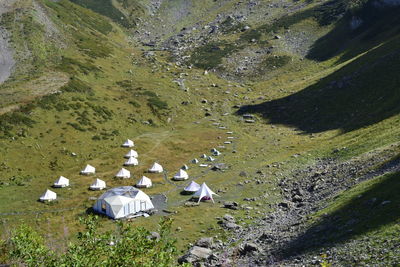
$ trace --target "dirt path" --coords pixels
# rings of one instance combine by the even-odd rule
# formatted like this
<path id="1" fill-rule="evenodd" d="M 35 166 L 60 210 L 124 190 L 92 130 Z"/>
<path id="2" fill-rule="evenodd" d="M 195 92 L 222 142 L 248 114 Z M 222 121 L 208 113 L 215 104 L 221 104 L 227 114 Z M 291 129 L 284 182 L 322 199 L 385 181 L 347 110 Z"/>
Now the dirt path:
<path id="1" fill-rule="evenodd" d="M 10 36 L 6 29 L 0 26 L 0 85 L 9 78 L 15 65 L 15 61 L 13 56 L 14 52 L 9 43 Z M 0 17 L 11 9 L 11 7 L 17 0 L 2 0 L 0 3 Z"/>

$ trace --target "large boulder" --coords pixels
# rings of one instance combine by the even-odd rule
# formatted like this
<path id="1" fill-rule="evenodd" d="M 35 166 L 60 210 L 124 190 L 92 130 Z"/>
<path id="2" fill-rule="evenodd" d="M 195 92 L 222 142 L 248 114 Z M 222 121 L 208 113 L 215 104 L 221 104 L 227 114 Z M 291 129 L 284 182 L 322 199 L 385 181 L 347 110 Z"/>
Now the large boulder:
<path id="1" fill-rule="evenodd" d="M 213 245 L 213 238 L 211 237 L 204 237 L 200 239 L 196 242 L 196 244 L 195 245 L 200 247 L 207 248 L 211 248 Z"/>
<path id="2" fill-rule="evenodd" d="M 212 251 L 211 249 L 198 246 L 193 246 L 186 254 L 178 259 L 178 262 L 181 264 L 185 263 L 189 263 L 193 264 L 198 262 L 202 262 L 206 260 L 212 255 Z"/>

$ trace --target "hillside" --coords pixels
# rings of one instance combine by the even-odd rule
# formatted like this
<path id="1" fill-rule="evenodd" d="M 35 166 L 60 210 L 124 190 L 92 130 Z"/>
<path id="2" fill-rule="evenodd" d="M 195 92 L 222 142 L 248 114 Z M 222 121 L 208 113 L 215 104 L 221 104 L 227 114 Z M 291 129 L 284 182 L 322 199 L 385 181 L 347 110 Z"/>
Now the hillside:
<path id="1" fill-rule="evenodd" d="M 156 160 L 165 168 L 164 174 L 150 174 L 154 187 L 143 190 L 153 198 L 159 212 L 147 218 L 137 218 L 127 223 L 136 227 L 143 226 L 153 232 L 161 216 L 173 217 L 172 229 L 182 261 L 209 266 L 222 265 L 259 266 L 329 264 L 340 266 L 385 266 L 399 264 L 398 237 L 399 214 L 398 209 L 399 144 L 400 58 L 400 2 L 396 0 L 297 0 L 245 0 L 205 1 L 183 0 L 7 0 L 0 3 L 0 62 L 0 220 L 1 238 L 7 241 L 16 225 L 27 223 L 41 234 L 51 249 L 63 251 L 81 228 L 77 219 L 90 213 L 95 200 L 102 193 L 87 190 L 94 177 L 79 176 L 79 172 L 87 163 L 97 167 L 96 177 L 107 181 L 107 187 L 133 185 Z M 215 203 L 201 202 L 199 206 L 187 206 L 190 196 L 180 194 L 187 182 L 175 182 L 170 179 L 183 164 L 189 165 L 190 180 L 206 184 L 219 195 Z M 120 145 L 128 138 L 134 140 L 140 165 L 128 168 L 135 177 L 122 180 L 113 177 L 123 164 L 126 151 Z M 71 187 L 57 191 L 58 200 L 47 205 L 36 200 L 61 175 L 70 178 Z M 213 242 L 203 259 L 191 254 L 193 244 L 201 237 L 213 237 Z M 205 169 L 190 162 L 218 146 L 222 154 Z M 99 220 L 104 229 L 118 233 L 119 225 L 104 216 Z M 0 252 L 0 263 L 10 260 Z"/>

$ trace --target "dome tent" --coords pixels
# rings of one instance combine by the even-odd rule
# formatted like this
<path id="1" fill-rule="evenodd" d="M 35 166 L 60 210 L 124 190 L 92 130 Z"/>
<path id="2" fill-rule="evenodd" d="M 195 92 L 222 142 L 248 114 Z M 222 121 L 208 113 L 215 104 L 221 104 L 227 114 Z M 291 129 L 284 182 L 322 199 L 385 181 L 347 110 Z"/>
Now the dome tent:
<path id="1" fill-rule="evenodd" d="M 184 191 L 187 192 L 193 193 L 197 192 L 200 188 L 200 185 L 197 183 L 193 181 L 189 184 L 189 185 L 184 188 Z"/>
<path id="2" fill-rule="evenodd" d="M 193 165 L 194 164 L 198 164 L 199 162 L 200 161 L 196 158 L 192 160 Z"/>
<path id="3" fill-rule="evenodd" d="M 57 199 L 57 194 L 54 192 L 48 189 L 47 189 L 45 193 L 38 199 L 43 202 L 47 202 L 47 201 L 49 202 Z"/>
<path id="4" fill-rule="evenodd" d="M 186 170 L 190 169 L 189 168 L 185 163 L 181 168 L 181 169 Z"/>
<path id="5" fill-rule="evenodd" d="M 118 219 L 128 217 L 142 211 L 147 211 L 155 208 L 152 203 L 149 196 L 142 191 L 131 186 L 123 186 L 115 188 L 109 190 L 99 197 L 93 207 L 95 211 L 106 215 L 114 219 Z"/>
<path id="6" fill-rule="evenodd" d="M 100 179 L 96 179 L 94 183 L 92 184 L 91 184 L 89 188 L 92 190 L 102 190 L 106 188 L 106 184 L 105 181 L 104 181 Z"/>
<path id="7" fill-rule="evenodd" d="M 181 169 L 175 174 L 176 175 L 172 178 L 175 180 L 187 180 L 189 177 L 188 173 L 185 170 Z"/>
<path id="8" fill-rule="evenodd" d="M 83 175 L 86 175 L 95 174 L 95 169 L 96 171 L 95 167 L 92 166 L 88 164 L 80 173 Z"/>
<path id="9" fill-rule="evenodd" d="M 132 140 L 128 139 L 122 144 L 122 147 L 129 147 L 129 148 L 134 146 L 134 142 Z"/>
<path id="10" fill-rule="evenodd" d="M 137 166 L 139 163 L 137 159 L 138 158 L 132 157 L 131 157 L 123 164 L 126 166 Z"/>
<path id="11" fill-rule="evenodd" d="M 160 164 L 159 165 L 156 161 L 148 171 L 151 173 L 161 173 L 163 172 L 163 168 Z"/>
<path id="12" fill-rule="evenodd" d="M 59 188 L 68 187 L 69 185 L 69 179 L 68 179 L 63 176 L 61 176 L 54 182 L 53 187 L 55 188 Z"/>
<path id="13" fill-rule="evenodd" d="M 152 182 L 151 179 L 145 176 L 142 176 L 142 177 L 138 182 L 136 185 L 136 187 L 141 188 L 148 188 L 152 186 Z"/>
<path id="14" fill-rule="evenodd" d="M 124 157 L 126 158 L 135 157 L 133 158 L 138 158 L 138 153 L 134 150 L 131 149 Z"/>
<path id="15" fill-rule="evenodd" d="M 117 178 L 130 178 L 131 176 L 131 175 L 130 171 L 125 169 L 126 168 L 121 168 L 121 170 L 114 176 Z"/>
<path id="16" fill-rule="evenodd" d="M 219 196 L 211 190 L 204 182 L 200 187 L 198 191 L 195 192 L 193 196 L 194 198 L 198 198 L 198 202 L 199 202 L 203 199 L 208 199 L 212 201 L 214 204 L 213 195 L 215 195 Z"/>

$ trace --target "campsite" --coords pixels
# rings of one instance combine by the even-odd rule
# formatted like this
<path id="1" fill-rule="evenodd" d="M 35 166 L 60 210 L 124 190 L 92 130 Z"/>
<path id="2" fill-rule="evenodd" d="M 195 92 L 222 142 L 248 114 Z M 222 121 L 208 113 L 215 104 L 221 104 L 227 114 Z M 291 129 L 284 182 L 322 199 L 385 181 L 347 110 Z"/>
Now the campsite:
<path id="1" fill-rule="evenodd" d="M 223 1 L 169 0 L 5 0 L 0 2 L 0 161 L 0 264 L 27 263 L 17 238 L 33 238 L 43 253 L 27 253 L 38 256 L 51 262 L 73 258 L 81 244 L 104 241 L 100 265 L 113 266 L 111 255 L 118 255 L 120 246 L 133 247 L 129 240 L 139 240 L 143 246 L 131 251 L 149 253 L 155 260 L 132 254 L 128 261 L 143 260 L 143 264 L 211 266 L 320 266 L 394 266 L 399 263 L 399 213 L 400 133 L 399 90 L 400 4 L 399 0 L 322 1 L 236 0 Z M 89 254 L 81 256 L 82 266 L 91 265 L 84 259 L 93 260 Z M 95 224 L 99 236 L 87 234 Z M 121 260 L 120 266 L 130 266 Z"/>

